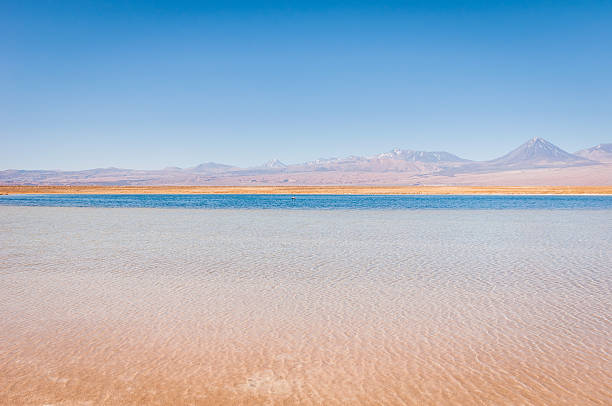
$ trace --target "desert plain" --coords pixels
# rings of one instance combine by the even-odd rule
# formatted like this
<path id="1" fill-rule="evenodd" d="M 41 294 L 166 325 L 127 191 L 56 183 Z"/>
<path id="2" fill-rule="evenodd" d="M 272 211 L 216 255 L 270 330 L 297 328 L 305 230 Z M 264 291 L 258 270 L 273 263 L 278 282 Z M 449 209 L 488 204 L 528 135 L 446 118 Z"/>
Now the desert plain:
<path id="1" fill-rule="evenodd" d="M 545 195 L 612 195 L 612 186 L 0 186 L 0 193 L 5 195 L 12 194 L 288 194 L 292 195 L 309 194 L 400 195 Z"/>

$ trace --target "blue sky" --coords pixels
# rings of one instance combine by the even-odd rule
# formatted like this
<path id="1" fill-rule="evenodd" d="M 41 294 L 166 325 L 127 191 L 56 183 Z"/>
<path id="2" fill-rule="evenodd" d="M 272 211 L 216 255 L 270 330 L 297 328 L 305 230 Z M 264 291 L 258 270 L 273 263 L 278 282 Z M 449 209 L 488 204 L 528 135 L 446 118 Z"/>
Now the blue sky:
<path id="1" fill-rule="evenodd" d="M 489 159 L 500 156 L 532 136 L 541 136 L 570 152 L 612 140 L 612 1 L 515 1 L 298 2 L 100 1 L 4 1 L 0 5 L 0 169 L 80 169 L 111 166 L 137 168 L 189 167 L 208 160 L 250 167 L 275 157 L 290 164 L 323 157 L 373 154 L 393 149 L 445 150 L 470 159 Z"/>

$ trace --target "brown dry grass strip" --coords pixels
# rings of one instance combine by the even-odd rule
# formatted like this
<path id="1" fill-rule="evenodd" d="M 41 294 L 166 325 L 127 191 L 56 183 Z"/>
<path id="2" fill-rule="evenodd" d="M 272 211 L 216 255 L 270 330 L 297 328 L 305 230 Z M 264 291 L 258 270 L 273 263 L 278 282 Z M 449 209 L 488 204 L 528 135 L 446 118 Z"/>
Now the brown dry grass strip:
<path id="1" fill-rule="evenodd" d="M 0 194 L 287 194 L 291 195 L 308 194 L 358 194 L 379 195 L 392 194 L 403 195 L 467 195 L 492 194 L 515 195 L 542 194 L 549 195 L 582 194 L 612 195 L 612 186 L 518 186 L 514 187 L 504 186 L 495 187 L 489 186 L 0 186 Z"/>

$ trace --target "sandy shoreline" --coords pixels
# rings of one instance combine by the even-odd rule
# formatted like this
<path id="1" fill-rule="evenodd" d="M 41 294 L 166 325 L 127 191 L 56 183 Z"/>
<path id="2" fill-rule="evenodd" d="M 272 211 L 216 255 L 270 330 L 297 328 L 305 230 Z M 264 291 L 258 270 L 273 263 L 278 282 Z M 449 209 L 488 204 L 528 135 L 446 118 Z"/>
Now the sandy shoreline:
<path id="1" fill-rule="evenodd" d="M 394 195 L 557 195 L 612 195 L 612 186 L 519 186 L 515 187 L 503 186 L 494 187 L 488 186 L 0 186 L 0 194 L 145 194 L 292 194 L 339 194 Z"/>

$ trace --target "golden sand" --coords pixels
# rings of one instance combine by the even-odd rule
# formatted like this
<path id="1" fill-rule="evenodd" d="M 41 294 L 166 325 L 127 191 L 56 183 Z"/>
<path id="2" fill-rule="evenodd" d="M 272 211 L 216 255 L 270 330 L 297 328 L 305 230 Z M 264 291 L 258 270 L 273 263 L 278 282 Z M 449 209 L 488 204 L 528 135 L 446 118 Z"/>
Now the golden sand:
<path id="1" fill-rule="evenodd" d="M 608 195 L 612 194 L 612 186 L 0 186 L 0 194 L 338 194 L 397 195 L 522 195 L 542 194 L 549 195 L 562 195 L 587 194 Z"/>

